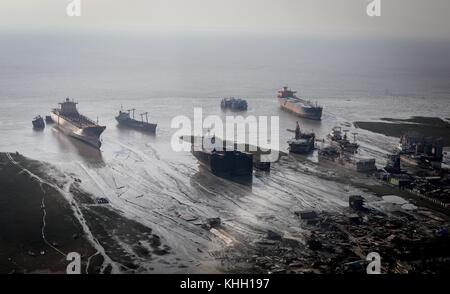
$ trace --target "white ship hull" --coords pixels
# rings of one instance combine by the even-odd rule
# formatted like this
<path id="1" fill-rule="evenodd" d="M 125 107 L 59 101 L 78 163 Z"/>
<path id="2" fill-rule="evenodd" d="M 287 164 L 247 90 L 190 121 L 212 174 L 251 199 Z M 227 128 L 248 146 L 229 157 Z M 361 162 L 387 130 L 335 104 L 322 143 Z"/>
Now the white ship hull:
<path id="1" fill-rule="evenodd" d="M 104 131 L 105 127 L 101 126 L 93 126 L 79 127 L 77 126 L 69 120 L 60 115 L 56 112 L 52 110 L 51 116 L 55 124 L 55 127 L 65 134 L 74 138 L 82 141 L 94 147 L 99 149 L 101 147 L 100 134 Z"/>

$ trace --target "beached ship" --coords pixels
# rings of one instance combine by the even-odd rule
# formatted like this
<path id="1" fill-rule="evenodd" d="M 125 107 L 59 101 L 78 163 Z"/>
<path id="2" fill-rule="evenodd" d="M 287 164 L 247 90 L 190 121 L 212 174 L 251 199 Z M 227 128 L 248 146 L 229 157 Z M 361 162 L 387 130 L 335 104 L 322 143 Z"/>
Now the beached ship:
<path id="1" fill-rule="evenodd" d="M 243 111 L 247 110 L 248 106 L 248 105 L 247 101 L 239 98 L 230 97 L 232 98 L 226 98 L 222 99 L 221 104 L 221 108 L 225 110 L 225 109 L 229 109 L 235 111 Z"/>
<path id="2" fill-rule="evenodd" d="M 119 111 L 119 115 L 115 117 L 119 124 L 128 127 L 149 133 L 155 133 L 156 131 L 157 124 L 151 123 L 148 122 L 148 114 L 147 112 L 140 114 L 141 116 L 141 121 L 135 119 L 134 115 L 135 109 L 131 109 L 126 112 L 125 112 L 121 110 Z M 144 122 L 144 114 L 146 119 Z"/>
<path id="3" fill-rule="evenodd" d="M 289 111 L 301 117 L 316 120 L 320 120 L 322 115 L 322 107 L 309 101 L 300 98 L 296 96 L 296 91 L 289 90 L 288 87 L 284 87 L 278 91 L 277 97 L 281 108 Z"/>
<path id="4" fill-rule="evenodd" d="M 306 154 L 314 150 L 315 146 L 315 133 L 311 132 L 312 133 L 307 133 L 301 132 L 299 125 L 297 121 L 296 129 L 294 130 L 295 134 L 294 138 L 287 141 L 289 145 L 289 151 L 293 153 L 304 154 Z"/>
<path id="5" fill-rule="evenodd" d="M 221 150 L 206 148 L 204 147 L 202 139 L 202 143 L 201 147 L 194 144 L 192 144 L 191 153 L 196 157 L 200 164 L 217 176 L 234 178 L 235 177 L 251 177 L 253 172 L 253 154 L 242 152 L 235 150 L 226 150 L 226 148 L 220 148 Z M 215 137 L 208 138 L 214 146 Z"/>
<path id="6" fill-rule="evenodd" d="M 359 146 L 360 145 L 356 143 L 356 137 L 357 133 L 352 133 L 354 137 L 353 143 L 348 140 L 347 132 L 348 134 L 349 130 L 344 130 L 340 127 L 337 126 L 332 128 L 332 130 L 328 136 L 328 137 L 332 142 L 332 144 L 334 144 L 338 146 L 342 149 L 343 152 L 353 153 L 357 153 Z"/>
<path id="7" fill-rule="evenodd" d="M 351 169 L 360 172 L 364 173 L 375 172 L 377 169 L 376 164 L 376 160 L 373 158 L 362 158 L 350 155 L 342 152 L 342 149 L 336 146 L 327 146 L 318 151 L 318 158 L 319 162 L 329 162 L 337 164 L 345 168 Z"/>
<path id="8" fill-rule="evenodd" d="M 55 127 L 62 131 L 65 134 L 88 144 L 96 148 L 100 148 L 101 146 L 100 136 L 106 128 L 105 126 L 101 126 L 97 123 L 79 113 L 76 107 L 77 103 L 66 98 L 64 102 L 60 103 L 60 108 L 51 109 L 51 117 L 55 124 Z"/>
<path id="9" fill-rule="evenodd" d="M 354 142 L 350 142 L 347 138 L 347 134 L 348 130 L 344 130 L 340 127 L 333 127 L 329 135 L 327 136 L 330 141 L 330 145 L 323 148 L 318 152 L 318 159 L 320 163 L 326 161 L 336 163 L 346 168 L 350 168 L 359 172 L 373 172 L 377 170 L 376 165 L 376 160 L 373 158 L 365 158 L 357 154 L 359 146 L 356 142 L 356 133 L 353 133 L 354 137 Z"/>

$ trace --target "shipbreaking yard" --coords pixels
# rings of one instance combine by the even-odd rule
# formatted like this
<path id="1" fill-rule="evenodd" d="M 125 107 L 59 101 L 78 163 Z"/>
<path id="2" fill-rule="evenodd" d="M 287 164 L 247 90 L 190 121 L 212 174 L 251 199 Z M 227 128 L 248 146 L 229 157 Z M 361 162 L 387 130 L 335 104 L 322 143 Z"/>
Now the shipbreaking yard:
<path id="1" fill-rule="evenodd" d="M 295 274 L 366 273 L 372 256 L 380 256 L 380 273 L 449 273 L 450 176 L 441 139 L 425 137 L 402 136 L 397 150 L 377 153 L 356 141 L 347 139 L 348 129 L 334 126 L 327 139 L 316 140 L 315 133 L 302 133 L 297 123 L 294 142 L 288 141 L 288 152 L 262 149 L 253 145 L 223 141 L 214 134 L 195 139 L 194 135 L 178 137 L 179 141 L 190 145 L 185 152 L 176 153 L 168 147 L 170 132 L 163 133 L 163 137 L 138 137 L 134 130 L 117 129 L 115 135 L 106 137 L 101 151 L 52 130 L 51 137 L 63 149 L 71 146 L 81 155 L 49 163 L 28 158 L 18 153 L 0 153 L 0 177 L 1 185 L 0 226 L 4 228 L 1 240 L 0 273 L 62 273 L 66 271 L 68 253 L 73 252 L 81 255 L 83 273 L 232 273 Z M 230 146 L 230 150 L 203 149 L 205 142 L 207 138 L 216 147 Z M 276 161 L 268 163 L 261 159 L 274 151 Z M 200 150 L 196 150 L 195 141 L 201 141 Z"/>
<path id="2" fill-rule="evenodd" d="M 398 150 L 389 153 L 381 152 L 377 157 L 361 160 L 365 165 L 350 165 L 348 158 L 373 156 L 372 150 L 345 139 L 336 138 L 339 127 L 333 127 L 334 137 L 318 148 L 307 148 L 307 152 L 276 152 L 278 160 L 268 164 L 261 161 L 262 155 L 273 152 L 247 144 L 228 143 L 217 138 L 217 144 L 245 151 L 252 160 L 245 170 L 250 170 L 248 182 L 216 175 L 208 156 L 201 162 L 189 152 L 175 153 L 167 147 L 169 137 L 137 137 L 137 132 L 120 129 L 116 136 L 107 136 L 101 152 L 80 142 L 53 132 L 49 134 L 62 147 L 72 146 L 81 156 L 62 160 L 53 164 L 28 158 L 18 153 L 0 153 L 0 178 L 1 186 L 0 225 L 3 229 L 1 238 L 0 273 L 64 273 L 67 265 L 66 255 L 71 251 L 81 254 L 82 273 L 232 273 L 295 274 L 366 273 L 373 254 L 380 257 L 380 273 L 450 273 L 450 244 L 449 173 L 441 140 L 402 136 Z M 334 153 L 330 161 L 323 153 L 331 146 Z M 180 142 L 193 143 L 194 136 L 182 136 Z M 208 154 L 218 155 L 215 149 Z"/>
<path id="3" fill-rule="evenodd" d="M 418 209 L 414 214 L 397 209 L 385 214 L 370 207 L 359 209 L 348 208 L 342 213 L 334 213 L 306 211 L 293 212 L 302 228 L 302 234 L 306 238 L 282 235 L 276 232 L 268 231 L 265 237 L 254 242 L 245 255 L 238 255 L 233 258 L 226 258 L 228 263 L 242 264 L 242 268 L 238 268 L 237 272 L 300 274 L 313 273 L 317 274 L 356 273 L 365 273 L 368 265 L 367 255 L 372 251 L 381 255 L 381 273 L 388 274 L 397 273 L 431 273 L 448 274 L 450 258 L 448 251 L 450 243 L 448 227 L 442 227 L 443 223 L 448 222 L 447 216 L 438 217 L 430 215 L 430 211 Z"/>
<path id="4" fill-rule="evenodd" d="M 123 162 L 110 163 L 109 168 L 116 172 L 94 175 L 89 178 L 79 176 L 79 171 L 64 175 L 51 165 L 30 160 L 18 154 L 2 153 L 0 170 L 3 187 L 13 190 L 20 176 L 23 202 L 30 203 L 26 208 L 33 217 L 20 222 L 21 227 L 13 227 L 4 237 L 0 268 L 2 272 L 63 272 L 67 263 L 60 252 L 78 251 L 82 256 L 83 272 L 91 273 L 365 273 L 369 261 L 365 260 L 369 253 L 376 252 L 381 256 L 381 273 L 448 273 L 450 268 L 448 210 L 422 198 L 406 189 L 401 189 L 374 176 L 331 164 L 313 162 L 304 156 L 283 154 L 279 161 L 272 165 L 270 173 L 256 173 L 252 184 L 248 186 L 215 177 L 201 170 L 190 176 L 190 189 L 178 180 L 178 185 L 185 188 L 186 198 L 177 198 L 175 203 L 156 208 L 157 203 L 165 198 L 154 199 L 153 210 L 148 206 L 144 190 L 129 191 L 129 180 L 119 178 Z M 3 199 L 7 204 L 1 206 L 15 213 L 1 214 L 1 227 L 8 227 L 8 223 L 16 222 L 24 207 L 18 203 Z M 85 191 L 93 179 L 97 186 L 107 189 L 101 182 L 112 176 L 115 188 L 106 194 Z M 314 190 L 319 186 L 324 198 L 309 194 L 308 189 Z M 136 153 L 123 154 L 119 156 L 146 156 Z M 310 183 L 313 177 L 321 179 L 318 183 Z M 120 209 L 121 205 L 129 205 L 128 211 Z M 17 236 L 14 230 L 19 230 L 25 233 Z M 268 187 L 272 190 L 268 194 L 262 191 Z M 293 191 L 302 191 L 297 196 Z M 31 203 L 26 197 L 35 199 Z"/>
<path id="5" fill-rule="evenodd" d="M 0 267 L 0 272 L 8 273 L 64 272 L 67 252 L 78 252 L 82 257 L 82 272 L 87 273 L 243 273 L 295 274 L 366 273 L 373 254 L 380 257 L 381 273 L 450 273 L 449 170 L 441 164 L 444 154 L 440 140 L 401 137 L 400 149 L 388 154 L 385 166 L 376 170 L 375 159 L 370 159 L 370 169 L 340 163 L 341 158 L 354 157 L 358 144 L 347 141 L 332 137 L 331 143 L 336 153 L 332 160 L 323 160 L 325 148 L 303 154 L 277 152 L 278 161 L 264 164 L 260 161 L 262 153 L 271 153 L 249 145 L 233 144 L 235 149 L 246 151 L 253 159 L 254 174 L 248 182 L 218 177 L 194 159 L 188 152 L 175 159 L 170 152 L 164 154 L 164 144 L 148 150 L 149 144 L 114 142 L 115 150 L 94 154 L 95 160 L 58 167 L 29 159 L 17 153 L 1 153 L 0 179 L 4 188 L 2 199 L 0 225 L 11 228 L 4 231 Z M 184 136 L 179 141 L 193 143 L 193 137 Z M 91 148 L 78 143 L 78 149 Z M 356 146 L 349 151 L 341 146 Z M 335 126 L 334 135 L 341 130 Z M 219 145 L 230 145 L 219 140 Z"/>

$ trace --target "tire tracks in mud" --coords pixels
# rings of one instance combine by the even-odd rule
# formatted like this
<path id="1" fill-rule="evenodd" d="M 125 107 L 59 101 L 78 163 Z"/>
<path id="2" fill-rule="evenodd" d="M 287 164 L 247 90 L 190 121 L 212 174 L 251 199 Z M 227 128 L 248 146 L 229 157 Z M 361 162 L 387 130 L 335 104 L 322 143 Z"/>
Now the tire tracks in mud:
<path id="1" fill-rule="evenodd" d="M 41 190 L 43 194 L 41 201 L 42 218 L 41 235 L 44 242 L 46 244 L 51 248 L 66 258 L 67 254 L 63 252 L 51 244 L 47 239 L 45 234 L 46 222 L 46 217 L 47 213 L 45 207 L 45 198 L 46 192 L 44 188 L 43 184 L 47 184 L 48 186 L 48 183 L 44 182 L 41 178 L 34 174 L 30 171 L 22 166 L 16 161 L 14 160 L 10 154 L 11 153 L 6 153 L 7 158 L 16 166 L 21 170 L 19 173 L 23 172 L 27 174 L 33 179 L 37 180 L 39 184 Z"/>
<path id="2" fill-rule="evenodd" d="M 93 245 L 97 252 L 101 254 L 103 258 L 102 272 L 107 266 L 111 266 L 113 273 L 118 273 L 120 272 L 119 268 L 109 257 L 105 252 L 103 248 L 96 239 L 91 232 L 89 228 L 84 219 L 83 215 L 76 202 L 73 198 L 73 196 L 70 192 L 70 187 L 73 183 L 73 181 L 66 183 L 65 189 L 61 189 L 59 186 L 49 182 L 49 181 L 43 179 L 22 166 L 16 161 L 12 157 L 10 153 L 6 153 L 7 158 L 15 165 L 21 169 L 21 172 L 25 172 L 32 178 L 38 181 L 42 190 L 42 185 L 44 184 L 54 189 L 64 196 L 69 203 L 74 205 L 70 205 L 73 211 L 73 214 L 77 219 L 82 227 L 84 232 L 87 236 L 88 241 Z M 43 239 L 46 244 L 50 247 L 55 250 L 60 254 L 66 257 L 67 255 L 48 242 L 45 236 L 45 228 L 46 224 L 45 219 L 46 215 L 44 198 L 43 197 L 41 207 L 43 211 L 43 225 L 41 229 Z M 43 189 L 44 196 L 45 198 L 45 192 Z M 88 271 L 88 266 L 85 270 Z"/>

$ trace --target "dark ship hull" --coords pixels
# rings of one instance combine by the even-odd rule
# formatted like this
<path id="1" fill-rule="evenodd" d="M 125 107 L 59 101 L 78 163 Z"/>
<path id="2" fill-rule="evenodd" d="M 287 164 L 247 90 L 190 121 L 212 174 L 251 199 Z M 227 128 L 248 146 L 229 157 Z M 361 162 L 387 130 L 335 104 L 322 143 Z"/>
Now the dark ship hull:
<path id="1" fill-rule="evenodd" d="M 192 154 L 197 158 L 201 165 L 205 167 L 215 175 L 223 177 L 251 177 L 253 172 L 253 155 L 236 151 L 226 151 L 210 152 L 203 150 L 198 151 L 192 150 Z"/>
<path id="2" fill-rule="evenodd" d="M 144 132 L 151 133 L 155 133 L 156 131 L 157 124 L 154 124 L 135 120 L 130 118 L 126 118 L 124 119 L 118 116 L 116 119 L 118 121 L 119 125 L 124 126 L 138 130 Z"/>
<path id="3" fill-rule="evenodd" d="M 315 140 L 314 136 L 309 138 L 303 138 L 295 140 L 296 139 L 290 140 L 288 141 L 289 147 L 289 151 L 293 153 L 301 154 L 305 154 L 309 153 L 314 150 L 315 144 Z"/>
<path id="4" fill-rule="evenodd" d="M 41 129 L 45 128 L 45 124 L 43 118 L 39 116 L 35 118 L 32 122 L 33 128 L 36 129 Z"/>
<path id="5" fill-rule="evenodd" d="M 294 114 L 300 117 L 315 120 L 321 120 L 322 112 L 322 107 L 317 107 L 311 106 L 306 103 L 307 102 L 297 98 L 278 98 L 279 104 L 281 108 Z"/>
<path id="6" fill-rule="evenodd" d="M 221 102 L 221 108 L 224 110 L 229 109 L 233 111 L 246 111 L 248 107 L 247 101 L 242 99 L 237 98 L 223 98 Z"/>

